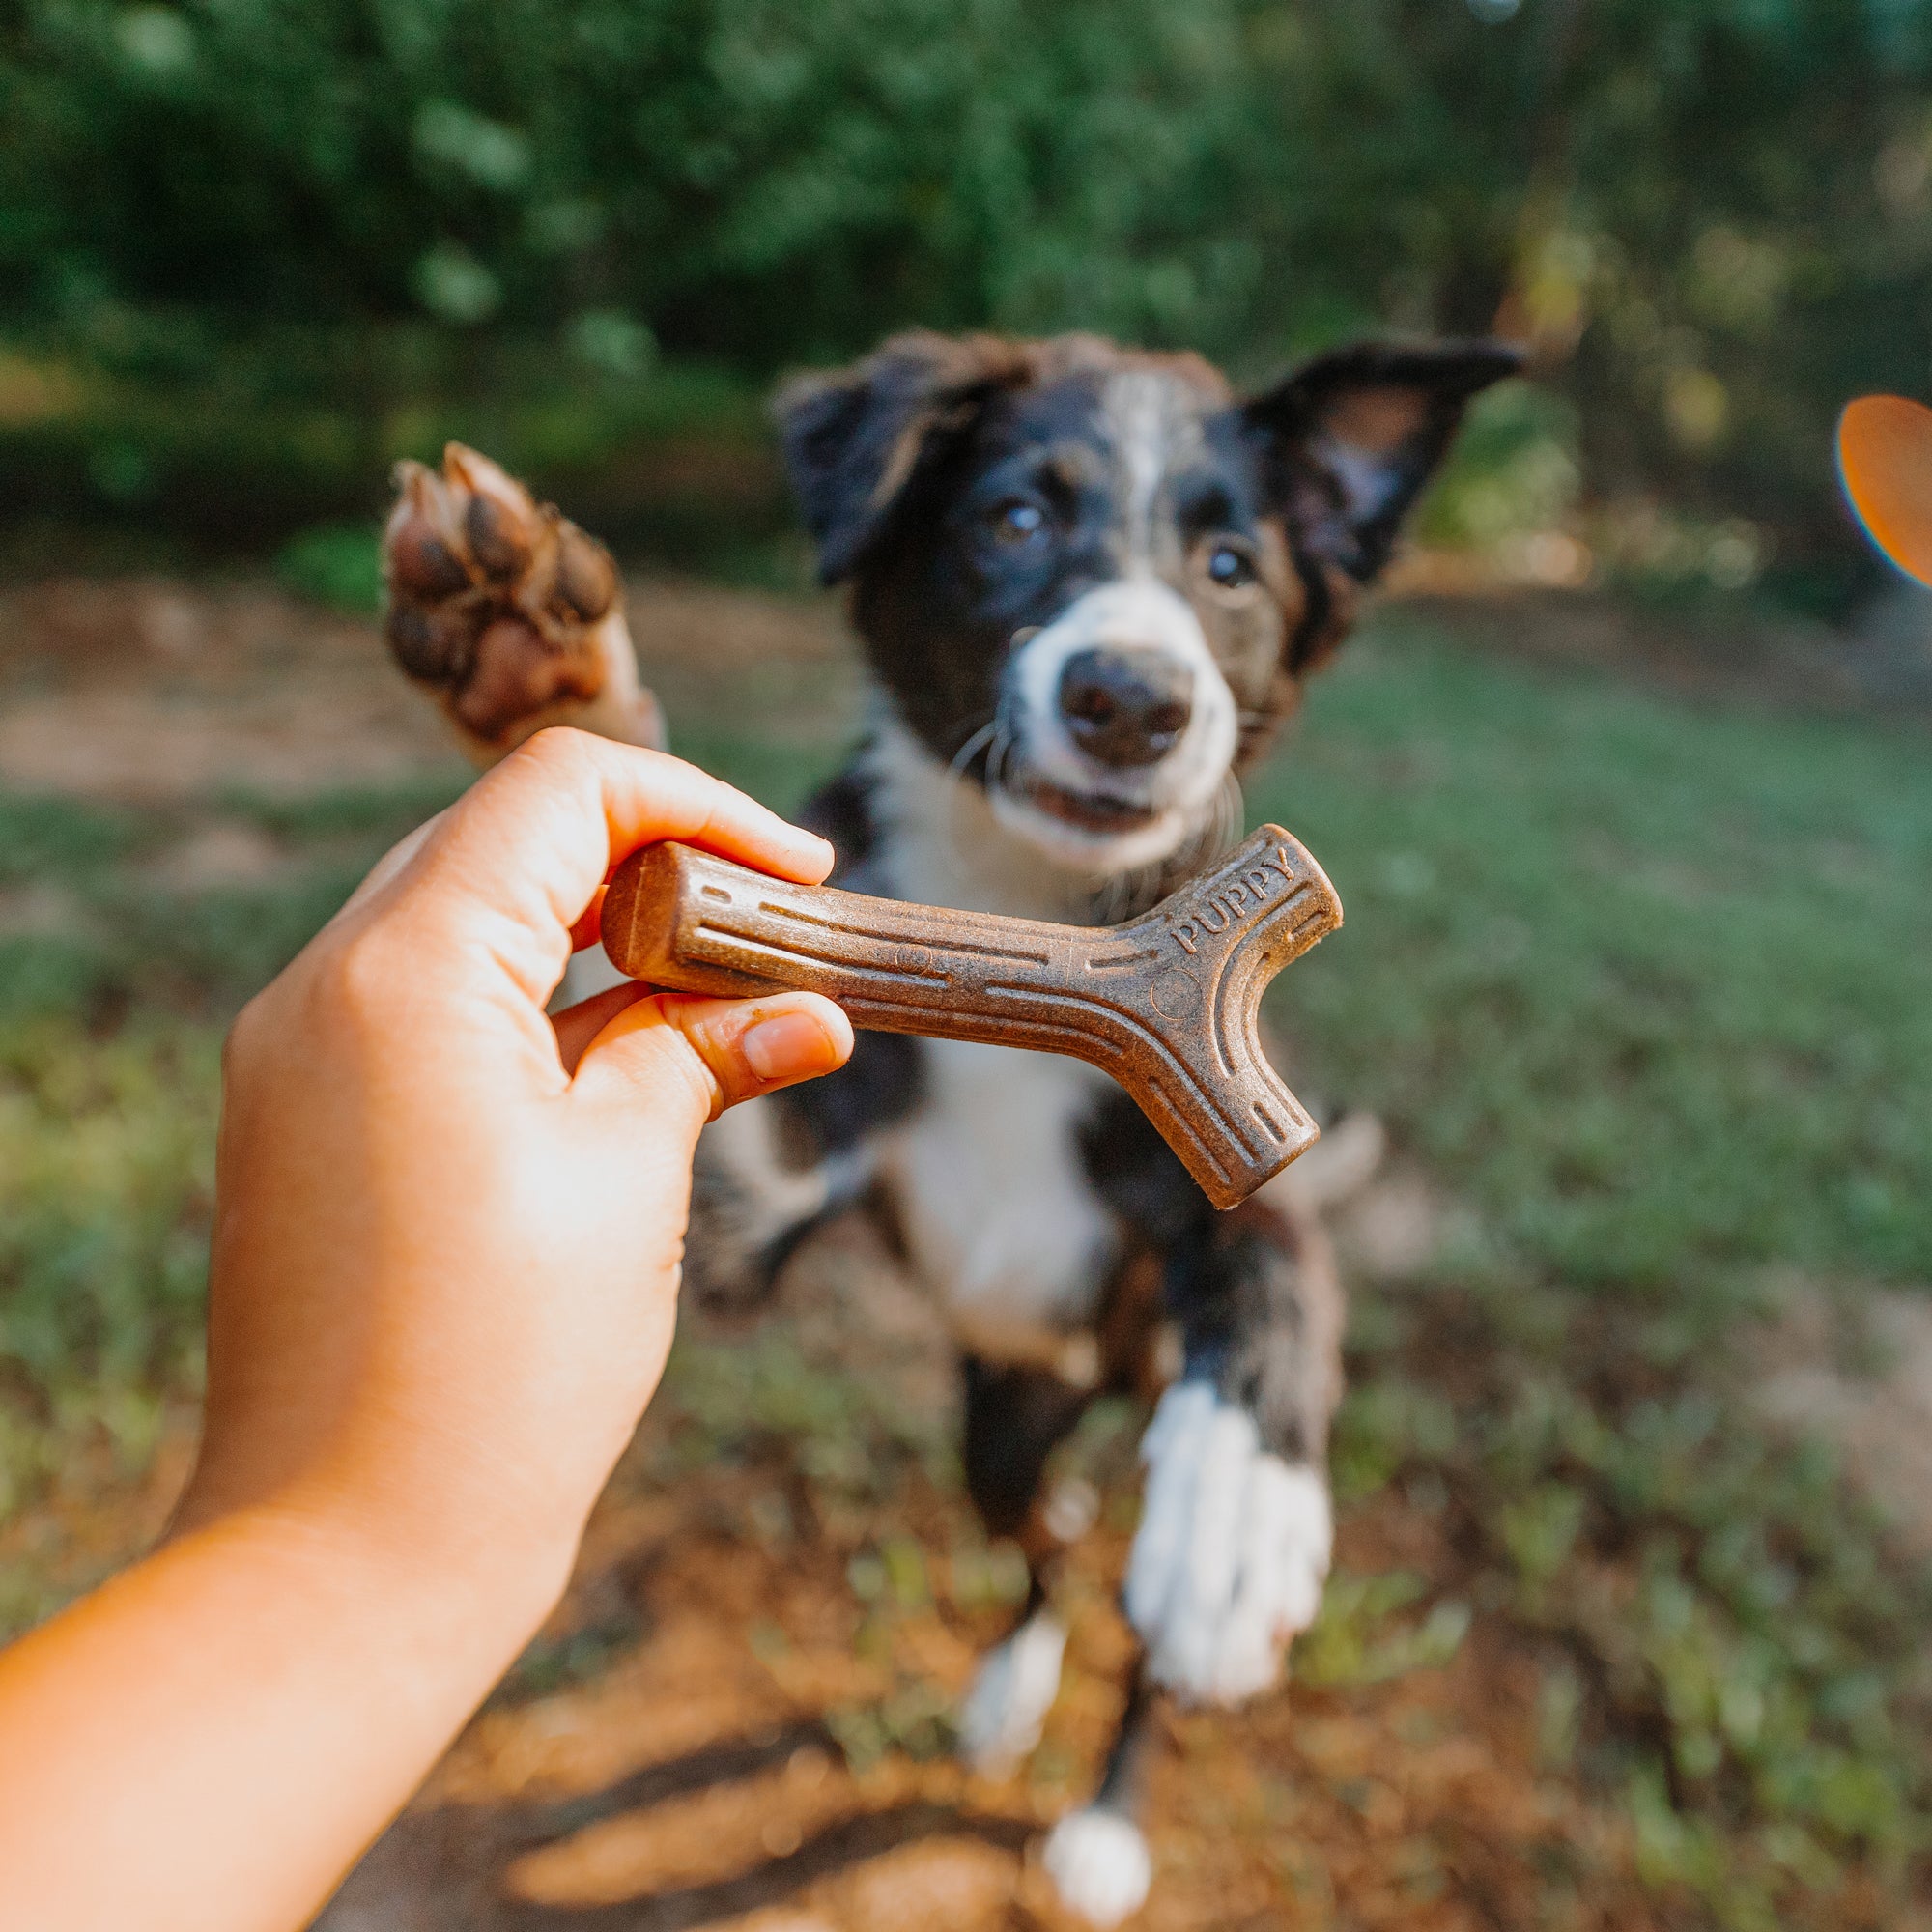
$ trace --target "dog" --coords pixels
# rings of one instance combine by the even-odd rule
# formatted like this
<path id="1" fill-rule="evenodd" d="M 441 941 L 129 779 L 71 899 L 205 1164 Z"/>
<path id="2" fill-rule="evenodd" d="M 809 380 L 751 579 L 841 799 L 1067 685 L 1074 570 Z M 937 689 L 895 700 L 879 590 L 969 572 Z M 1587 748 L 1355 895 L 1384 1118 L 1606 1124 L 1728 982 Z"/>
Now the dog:
<path id="1" fill-rule="evenodd" d="M 1239 785 L 1345 636 L 1474 396 L 1520 366 L 1499 342 L 1365 343 L 1330 352 L 1246 399 L 1197 355 L 1135 352 L 1086 334 L 1033 341 L 911 332 L 846 370 L 791 380 L 775 402 L 782 453 L 826 584 L 843 584 L 872 680 L 864 742 L 802 815 L 837 847 L 836 884 L 877 895 L 1078 923 L 1110 923 L 1141 913 L 1241 834 Z M 1232 1212 L 1216 1212 L 1126 1095 L 1084 1063 L 987 1045 L 867 1034 L 838 1074 L 732 1110 L 701 1144 L 685 1278 L 712 1302 L 754 1304 L 811 1229 L 854 1205 L 875 1212 L 945 1314 L 961 1353 L 966 1484 L 990 1535 L 1015 1538 L 1032 1565 L 1033 1587 L 1010 1635 L 984 1660 L 958 1718 L 962 1751 L 981 1769 L 1010 1765 L 1035 1746 L 1059 1683 L 1065 1636 L 1047 1590 L 1054 1556 L 1082 1525 L 1041 1493 L 1046 1460 L 1100 1391 L 1138 1391 L 1154 1404 L 1140 1449 L 1147 1488 L 1121 1601 L 1143 1650 L 1098 1791 L 1052 1830 L 1043 1859 L 1066 1905 L 1100 1926 L 1127 1917 L 1150 1888 L 1137 1791 L 1155 1700 L 1233 1705 L 1277 1683 L 1289 1641 L 1317 1615 L 1332 1543 L 1324 1451 L 1341 1386 L 1342 1285 L 1316 1209 L 1320 1150 Z M 436 691 L 473 752 L 487 759 L 543 722 L 570 719 L 637 742 L 661 742 L 661 724 L 630 668 L 614 572 L 598 547 L 482 459 L 455 450 L 440 476 L 408 466 L 386 543 L 390 641 L 403 668 Z"/>

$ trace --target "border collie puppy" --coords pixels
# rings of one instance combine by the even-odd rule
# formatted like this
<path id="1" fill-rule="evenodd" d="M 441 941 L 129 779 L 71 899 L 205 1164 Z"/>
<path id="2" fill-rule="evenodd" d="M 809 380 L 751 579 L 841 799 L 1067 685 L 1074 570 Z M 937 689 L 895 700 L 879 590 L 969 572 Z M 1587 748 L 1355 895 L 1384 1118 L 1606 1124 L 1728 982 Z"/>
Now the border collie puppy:
<path id="1" fill-rule="evenodd" d="M 1356 346 L 1324 355 L 1248 400 L 1194 355 L 1141 354 L 1080 334 L 1037 342 L 917 333 L 895 338 L 850 370 L 794 380 L 776 403 L 785 459 L 827 583 L 845 582 L 874 685 L 864 743 L 803 815 L 838 846 L 836 883 L 872 895 L 1078 923 L 1115 923 L 1145 910 L 1241 833 L 1238 781 L 1295 707 L 1304 678 L 1337 647 L 1473 395 L 1519 366 L 1516 352 L 1492 342 Z M 1217 1214 L 1125 1094 L 1085 1063 L 994 1046 L 868 1033 L 839 1074 L 731 1111 L 703 1137 L 686 1279 L 715 1300 L 754 1302 L 813 1225 L 857 1202 L 872 1208 L 947 1316 L 962 1356 L 966 1478 L 989 1534 L 1016 1537 L 1035 1570 L 1019 1627 L 984 1662 L 960 1717 L 964 1751 L 988 1770 L 1030 1751 L 1058 1688 L 1065 1638 L 1043 1577 L 1082 1513 L 1040 1493 L 1044 1463 L 1097 1392 L 1138 1390 L 1156 1402 L 1141 1449 L 1148 1481 L 1122 1603 L 1145 1650 L 1099 1793 L 1055 1827 L 1044 1859 L 1067 1905 L 1105 1926 L 1138 1907 L 1150 1884 L 1135 1791 L 1154 1697 L 1234 1704 L 1276 1683 L 1288 1642 L 1315 1617 L 1331 1551 L 1325 1441 L 1340 1384 L 1342 1296 L 1303 1163 L 1236 1210 Z M 389 535 L 390 638 L 407 670 L 432 685 L 484 754 L 560 716 L 647 742 L 655 716 L 613 660 L 614 578 L 592 544 L 481 460 L 454 451 L 442 479 L 412 469 Z"/>

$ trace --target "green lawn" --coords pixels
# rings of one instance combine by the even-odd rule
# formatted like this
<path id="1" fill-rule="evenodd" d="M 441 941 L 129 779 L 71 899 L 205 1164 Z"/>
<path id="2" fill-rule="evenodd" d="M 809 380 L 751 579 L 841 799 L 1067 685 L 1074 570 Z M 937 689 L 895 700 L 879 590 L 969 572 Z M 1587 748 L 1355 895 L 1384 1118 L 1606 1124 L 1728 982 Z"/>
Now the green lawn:
<path id="1" fill-rule="evenodd" d="M 1344 1505 L 1388 1488 L 1453 1525 L 1454 1575 L 1339 1579 L 1302 1666 L 1323 1682 L 1428 1660 L 1479 1617 L 1498 1618 L 1541 1663 L 1550 1771 L 1587 1781 L 1631 1823 L 1643 1871 L 1697 1922 L 1855 1924 L 1860 1894 L 1889 1923 L 1924 1876 L 1929 1685 L 1919 1658 L 1932 1595 L 1887 1551 L 1824 1458 L 1768 1440 L 1736 1403 L 1722 1334 L 1774 1268 L 1842 1280 L 1932 1281 L 1932 805 L 1924 736 L 1906 728 L 1685 708 L 1643 691 L 1476 653 L 1395 616 L 1351 646 L 1249 803 L 1304 837 L 1341 889 L 1350 923 L 1282 982 L 1303 1088 L 1378 1110 L 1460 1212 L 1453 1236 L 1415 1290 L 1362 1298 L 1335 1468 Z M 294 951 L 384 844 L 448 797 L 453 779 L 396 792 L 209 803 L 271 834 L 292 863 L 269 885 L 186 894 L 156 885 L 149 861 L 182 829 L 170 817 L 0 797 L 0 1517 L 85 1440 L 107 1440 L 131 1469 L 150 1453 L 163 1402 L 193 1393 L 219 1033 L 234 1005 Z M 782 806 L 794 803 L 839 748 L 720 717 L 672 720 L 686 751 Z M 0 1576 L 0 1629 L 44 1611 L 51 1586 L 26 1560 Z M 1374 1634 L 1411 1616 L 1409 1639 Z"/>
<path id="2" fill-rule="evenodd" d="M 1294 743 L 1251 793 L 1252 811 L 1281 817 L 1321 857 L 1345 900 L 1349 924 L 1283 982 L 1282 1001 L 1310 1058 L 1340 1095 L 1378 1107 L 1444 1181 L 1481 1209 L 1498 1264 L 1652 1298 L 1705 1294 L 1764 1263 L 1932 1282 L 1932 739 L 1923 731 L 1688 709 L 1595 677 L 1567 677 L 1457 650 L 1397 620 L 1362 643 L 1315 693 Z"/>

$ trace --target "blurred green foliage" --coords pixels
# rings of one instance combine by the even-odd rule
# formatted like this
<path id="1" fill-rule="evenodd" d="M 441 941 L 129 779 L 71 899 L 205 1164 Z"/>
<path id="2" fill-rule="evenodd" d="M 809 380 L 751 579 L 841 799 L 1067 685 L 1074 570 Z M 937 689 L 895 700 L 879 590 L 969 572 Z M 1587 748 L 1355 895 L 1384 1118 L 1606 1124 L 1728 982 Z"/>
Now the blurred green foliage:
<path id="1" fill-rule="evenodd" d="M 350 525 L 320 525 L 301 531 L 283 546 L 275 560 L 276 574 L 289 588 L 326 606 L 354 614 L 373 614 L 379 610 L 383 592 L 379 533 L 373 528 Z"/>
<path id="2" fill-rule="evenodd" d="M 1770 575 L 1816 602 L 1858 554 L 1835 517 L 1827 453 L 1832 415 L 1849 393 L 1932 380 L 1932 11 L 1915 0 L 20 0 L 0 24 L 1 440 L 55 502 L 142 504 L 147 517 L 190 514 L 178 479 L 212 485 L 224 462 L 327 497 L 317 514 L 352 514 L 388 457 L 467 426 L 528 468 L 585 459 L 706 403 L 676 372 L 711 368 L 744 390 L 783 363 L 847 355 L 904 323 L 1037 330 L 1079 326 L 1204 349 L 1250 375 L 1358 328 L 1507 328 L 1531 339 L 1571 402 L 1592 489 L 1751 522 Z M 246 526 L 254 498 L 239 489 L 222 512 Z"/>

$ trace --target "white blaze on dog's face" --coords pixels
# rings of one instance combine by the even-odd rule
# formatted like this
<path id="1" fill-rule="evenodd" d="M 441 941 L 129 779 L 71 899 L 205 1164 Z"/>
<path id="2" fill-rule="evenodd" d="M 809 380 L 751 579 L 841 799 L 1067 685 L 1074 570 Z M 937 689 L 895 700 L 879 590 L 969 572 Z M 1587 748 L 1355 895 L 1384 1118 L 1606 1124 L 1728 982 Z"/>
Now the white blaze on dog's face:
<path id="1" fill-rule="evenodd" d="M 1385 561 L 1400 522 L 1447 446 L 1468 396 L 1516 366 L 1513 353 L 1490 344 L 1358 348 L 1322 358 L 1265 395 L 1242 404 L 1198 357 L 1132 354 L 1087 336 L 1035 343 L 901 337 L 848 373 L 796 384 L 780 398 L 786 455 L 828 581 L 851 580 L 854 618 L 899 719 L 932 759 L 983 786 L 997 823 L 1060 868 L 1097 879 L 1156 866 L 1222 831 L 1236 778 L 1294 706 L 1302 675 L 1332 649 L 1350 621 L 1355 592 Z"/>
<path id="2" fill-rule="evenodd" d="M 1041 465 L 1000 466 L 988 480 L 1001 489 L 1039 490 L 1038 471 L 1075 485 L 1060 509 L 1023 495 L 988 506 L 993 517 L 1015 518 L 1074 554 L 1082 518 L 1098 526 L 1100 551 L 1089 588 L 1078 575 L 1063 588 L 1072 596 L 1042 627 L 1021 632 L 1004 664 L 997 713 L 1000 742 L 985 770 L 990 799 L 999 821 L 1069 868 L 1107 874 L 1158 863 L 1216 814 L 1238 751 L 1237 702 L 1188 595 L 1175 485 L 1213 469 L 1203 430 L 1200 390 L 1164 372 L 1133 367 L 1110 373 L 1080 396 L 1082 420 L 1065 428 L 1067 445 Z"/>

